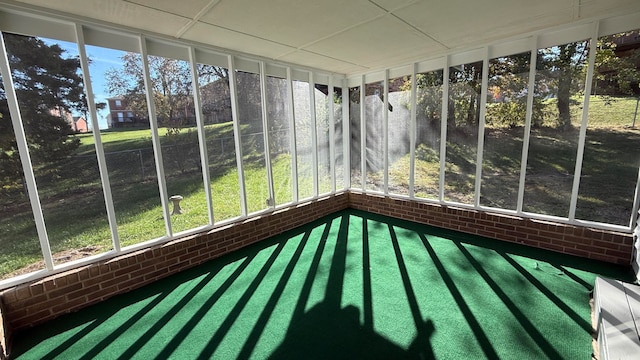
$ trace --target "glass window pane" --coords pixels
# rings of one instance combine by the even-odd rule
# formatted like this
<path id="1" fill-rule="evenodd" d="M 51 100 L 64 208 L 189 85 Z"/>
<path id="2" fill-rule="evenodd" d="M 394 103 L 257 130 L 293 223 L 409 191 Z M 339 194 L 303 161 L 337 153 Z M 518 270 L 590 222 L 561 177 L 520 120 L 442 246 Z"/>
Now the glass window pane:
<path id="1" fill-rule="evenodd" d="M 332 188 L 331 184 L 330 163 L 331 165 L 330 153 L 329 122 L 329 101 L 333 101 L 329 95 L 329 89 L 327 85 L 320 84 L 316 84 L 314 90 L 316 121 L 317 147 L 316 151 L 318 162 L 318 182 L 319 194 L 331 192 Z"/>
<path id="2" fill-rule="evenodd" d="M 360 92 L 360 87 L 349 88 L 349 103 L 350 138 L 350 162 L 351 172 L 350 187 L 356 189 L 362 189 L 361 158 L 361 125 Z"/>
<path id="3" fill-rule="evenodd" d="M 42 259 L 42 253 L 33 215 L 27 192 L 22 164 L 18 150 L 14 131 L 3 84 L 0 77 L 0 209 L 0 259 L 0 280 L 25 273 L 44 269 L 44 263 Z"/>
<path id="4" fill-rule="evenodd" d="M 429 72 L 416 74 L 416 146 L 415 157 L 414 190 L 415 196 L 419 198 L 439 199 L 440 150 L 442 101 L 443 91 L 443 69 Z"/>
<path id="5" fill-rule="evenodd" d="M 183 198 L 179 203 L 180 211 L 176 211 L 176 204 L 170 204 L 172 231 L 176 233 L 200 226 L 208 224 L 208 212 L 202 176 L 201 163 L 192 87 L 190 65 L 185 61 L 156 56 L 148 56 L 149 70 L 154 93 L 154 98 L 163 162 L 166 184 L 169 197 L 179 196 Z"/>
<path id="6" fill-rule="evenodd" d="M 640 58 L 640 49 L 628 45 L 640 37 L 640 30 L 636 30 L 599 38 L 595 70 L 589 104 L 589 115 L 582 170 L 576 213 L 576 217 L 581 219 L 628 226 L 631 218 L 635 187 L 640 163 L 637 151 L 640 147 L 640 134 L 637 129 L 640 118 L 638 114 L 640 72 L 637 65 Z"/>
<path id="7" fill-rule="evenodd" d="M 244 172 L 247 207 L 249 213 L 266 209 L 269 196 L 266 166 L 262 118 L 262 113 L 260 83 L 260 75 L 242 71 L 236 71 L 237 90 L 238 112 L 241 137 L 241 143 L 243 154 L 243 168 Z"/>
<path id="8" fill-rule="evenodd" d="M 313 189 L 313 156 L 310 105 L 310 88 L 308 82 L 298 81 L 293 81 L 294 109 L 296 140 L 298 183 L 298 197 L 300 200 L 314 196 Z"/>
<path id="9" fill-rule="evenodd" d="M 23 123 L 32 161 L 54 262 L 58 264 L 89 255 L 111 250 L 113 246 L 107 218 L 103 194 L 92 137 L 76 130 L 76 123 L 81 121 L 85 123 L 88 118 L 86 102 L 83 92 L 83 82 L 76 44 L 51 39 L 5 34 L 5 40 Z"/>
<path id="10" fill-rule="evenodd" d="M 334 170 L 336 182 L 336 189 L 342 189 L 345 187 L 344 178 L 344 164 L 343 143 L 344 145 L 343 136 L 343 129 L 342 106 L 343 102 L 342 95 L 342 88 L 334 87 L 333 91 L 334 111 L 334 139 L 332 140 L 335 148 Z"/>
<path id="11" fill-rule="evenodd" d="M 144 89 L 139 87 L 143 82 L 141 54 L 87 45 L 86 51 L 90 61 L 89 65 L 95 100 L 98 106 L 98 118 L 101 140 L 103 144 L 114 204 L 119 239 L 122 246 L 127 246 L 166 235 L 159 193 L 154 155 L 152 146 L 147 104 Z M 89 142 L 92 138 L 85 138 L 82 142 Z"/>
<path id="12" fill-rule="evenodd" d="M 409 194 L 410 148 L 411 116 L 411 76 L 406 76 L 389 80 L 388 119 L 388 147 L 389 183 L 388 185 L 389 193 L 407 195 Z"/>
<path id="13" fill-rule="evenodd" d="M 481 95 L 482 71 L 482 61 L 449 67 L 449 88 L 445 179 L 445 200 L 469 204 L 473 204 L 474 198 L 475 177 L 477 156 L 477 145 Z"/>
<path id="14" fill-rule="evenodd" d="M 532 122 L 523 207 L 524 211 L 565 217 L 568 216 L 575 165 L 583 98 L 580 94 L 584 92 L 584 70 L 588 56 L 587 41 L 581 41 L 538 50 L 536 69 L 536 81 Z"/>
<path id="15" fill-rule="evenodd" d="M 200 89 L 201 103 L 204 120 L 208 155 L 211 192 L 214 211 L 214 221 L 217 222 L 231 218 L 241 216 L 240 193 L 235 146 L 235 139 L 232 116 L 228 69 L 221 67 L 202 64 L 198 64 L 198 78 Z"/>
<path id="16" fill-rule="evenodd" d="M 488 89 L 485 122 L 484 146 L 480 204 L 492 207 L 515 210 L 517 205 L 523 141 L 525 128 L 528 80 L 529 74 L 530 52 L 520 54 L 491 59 L 489 63 Z"/>
<path id="17" fill-rule="evenodd" d="M 288 96 L 288 82 L 286 78 L 280 78 L 268 76 L 266 90 L 268 99 L 267 103 L 270 158 L 271 163 L 275 197 L 275 205 L 279 205 L 289 203 L 293 200 L 292 175 L 291 136 L 289 113 L 290 115 Z"/>
<path id="18" fill-rule="evenodd" d="M 365 84 L 365 109 L 366 139 L 365 143 L 366 165 L 366 189 L 381 192 L 384 190 L 384 112 L 384 81 L 375 83 Z"/>

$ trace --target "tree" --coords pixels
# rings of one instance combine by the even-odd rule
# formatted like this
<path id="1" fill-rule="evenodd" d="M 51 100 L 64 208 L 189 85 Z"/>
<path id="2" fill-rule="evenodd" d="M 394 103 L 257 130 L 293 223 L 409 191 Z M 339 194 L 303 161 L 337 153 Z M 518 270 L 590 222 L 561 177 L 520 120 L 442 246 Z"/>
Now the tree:
<path id="1" fill-rule="evenodd" d="M 62 115 L 74 112 L 85 113 L 87 107 L 80 72 L 80 60 L 75 57 L 66 57 L 62 48 L 57 45 L 47 45 L 39 38 L 3 33 L 14 84 L 30 154 L 35 163 L 42 162 L 58 163 L 78 148 L 80 141 L 74 136 L 71 126 Z M 12 187 L 18 185 L 22 176 L 20 161 L 4 88 L 0 92 L 0 157 L 0 179 L 4 187 Z"/>
<path id="2" fill-rule="evenodd" d="M 158 121 L 173 125 L 181 125 L 187 123 L 193 116 L 192 111 L 193 107 L 192 86 L 190 70 L 187 62 L 179 60 L 155 56 L 148 56 L 149 72 Z M 147 118 L 148 114 L 146 99 L 146 91 L 144 80 L 141 55 L 137 53 L 127 53 L 121 57 L 122 65 L 119 69 L 111 68 L 106 73 L 108 90 L 110 94 L 124 97 L 136 117 Z"/>
<path id="3" fill-rule="evenodd" d="M 481 61 L 472 63 L 451 67 L 449 73 L 449 92 L 448 115 L 447 122 L 449 128 L 454 129 L 461 126 L 465 126 L 469 127 L 478 126 L 479 122 L 481 94 L 482 74 L 483 65 Z"/>
<path id="4" fill-rule="evenodd" d="M 572 104 L 571 96 L 584 88 L 584 69 L 589 50 L 588 45 L 588 41 L 579 41 L 562 45 L 541 49 L 538 52 L 536 69 L 537 71 L 536 92 L 536 96 L 543 98 L 555 97 L 558 113 L 557 126 L 562 129 L 566 130 L 571 127 L 571 118 L 570 107 Z"/>
<path id="5" fill-rule="evenodd" d="M 625 40 L 630 39 L 637 39 L 640 35 L 640 29 L 635 31 L 625 32 L 603 37 L 598 40 L 598 49 L 595 60 L 594 84 L 592 90 L 592 94 L 596 95 L 625 96 L 640 95 L 640 49 L 636 44 L 631 46 L 625 45 Z"/>

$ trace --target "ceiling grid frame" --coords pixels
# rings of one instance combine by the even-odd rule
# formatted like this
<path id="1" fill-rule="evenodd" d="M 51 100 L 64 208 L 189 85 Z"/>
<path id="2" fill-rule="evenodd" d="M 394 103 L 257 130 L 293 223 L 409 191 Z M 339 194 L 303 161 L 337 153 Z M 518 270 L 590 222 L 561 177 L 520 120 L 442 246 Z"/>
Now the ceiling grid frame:
<path id="1" fill-rule="evenodd" d="M 212 47 L 218 51 L 235 55 L 250 55 L 269 62 L 274 61 L 301 68 L 351 76 L 412 64 L 419 61 L 533 36 L 541 35 L 542 40 L 555 31 L 616 17 L 625 18 L 625 23 L 640 26 L 640 2 L 633 0 L 542 0 L 535 2 L 520 0 L 509 1 L 495 0 L 479 3 L 469 3 L 464 0 L 454 0 L 444 3 L 436 3 L 425 0 L 354 0 L 346 3 L 335 0 L 316 2 L 309 0 L 280 0 L 267 3 L 250 0 L 193 0 L 179 3 L 169 0 L 64 0 L 53 2 L 46 0 L 0 0 L 3 11 L 22 12 L 45 19 L 56 18 L 61 21 L 82 21 L 82 26 L 98 24 L 135 33 L 142 33 L 149 38 L 157 36 L 198 46 Z M 603 31 L 619 27 L 615 21 L 607 21 Z"/>

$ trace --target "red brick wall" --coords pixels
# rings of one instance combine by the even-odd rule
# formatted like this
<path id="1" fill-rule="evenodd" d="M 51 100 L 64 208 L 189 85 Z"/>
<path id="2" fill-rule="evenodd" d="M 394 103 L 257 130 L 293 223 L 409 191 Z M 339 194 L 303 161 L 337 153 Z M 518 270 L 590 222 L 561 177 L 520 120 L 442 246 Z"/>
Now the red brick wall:
<path id="1" fill-rule="evenodd" d="M 632 235 L 503 215 L 356 193 L 342 193 L 275 211 L 271 213 L 173 241 L 85 266 L 29 283 L 7 289 L 0 293 L 0 299 L 5 303 L 3 324 L 15 331 L 48 321 L 62 314 L 73 311 L 104 300 L 112 296 L 129 291 L 167 276 L 197 265 L 250 244 L 294 228 L 348 207 L 440 227 L 502 240 L 520 243 L 560 252 L 620 264 L 628 264 L 631 256 Z"/>
<path id="2" fill-rule="evenodd" d="M 98 262 L 4 290 L 0 295 L 5 304 L 4 321 L 15 331 L 48 321 L 62 314 L 70 312 L 104 300 L 117 294 L 124 293 L 186 269 L 200 264 L 250 244 L 284 232 L 348 207 L 348 193 L 343 193 L 278 210 L 268 214 L 251 218 L 244 221 L 213 229 L 209 233 L 196 234 L 132 253 L 121 255 L 106 261 Z"/>
<path id="3" fill-rule="evenodd" d="M 351 192 L 349 196 L 350 207 L 375 213 L 466 233 L 475 234 L 495 239 L 518 243 L 572 255 L 619 264 L 630 264 L 633 241 L 632 234 L 609 231 L 507 215 L 489 213 L 480 211 L 430 204 L 366 194 Z"/>

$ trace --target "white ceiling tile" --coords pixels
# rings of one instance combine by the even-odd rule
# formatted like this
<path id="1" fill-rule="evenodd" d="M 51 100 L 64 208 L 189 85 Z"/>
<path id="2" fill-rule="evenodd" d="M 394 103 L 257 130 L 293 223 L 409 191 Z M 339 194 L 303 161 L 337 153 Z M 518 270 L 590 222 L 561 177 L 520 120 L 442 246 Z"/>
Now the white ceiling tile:
<path id="1" fill-rule="evenodd" d="M 437 1 L 419 0 L 193 0 L 185 1 L 157 0 L 0 0 L 9 7 L 20 3 L 39 8 L 46 19 L 46 13 L 57 12 L 76 15 L 89 22 L 94 18 L 99 23 L 109 23 L 114 26 L 192 40 L 224 49 L 280 60 L 337 72 L 358 73 L 435 57 L 451 51 L 465 51 L 471 47 L 560 25 L 559 31 L 564 31 L 562 25 L 584 19 L 595 19 L 627 14 L 638 17 L 640 13 L 640 0 L 490 0 L 480 1 L 458 0 Z M 621 31 L 627 30 L 640 22 L 631 18 Z M 612 28 L 612 19 L 602 23 L 607 29 Z M 199 22 L 193 23 L 192 18 L 201 15 Z"/>
<path id="2" fill-rule="evenodd" d="M 368 69 L 359 65 L 350 63 L 302 50 L 298 50 L 282 56 L 278 60 L 296 64 L 303 64 L 307 66 L 338 73 L 348 73 L 361 72 Z"/>
<path id="3" fill-rule="evenodd" d="M 192 0 L 186 1 L 164 0 L 125 0 L 125 1 L 145 6 L 154 9 L 186 17 L 192 18 L 196 16 L 200 10 L 209 4 L 211 0 Z"/>
<path id="4" fill-rule="evenodd" d="M 528 32 L 573 20 L 574 0 L 542 0 L 532 1 L 528 0 L 498 1 L 492 1 L 493 5 L 482 2 L 472 2 L 465 0 L 449 0 L 445 2 L 432 3 L 420 2 L 397 11 L 395 14 L 451 48 L 457 48 L 471 44 Z"/>
<path id="5" fill-rule="evenodd" d="M 334 58 L 362 65 L 368 63 L 374 58 L 382 59 L 413 51 L 416 47 L 425 52 L 444 50 L 442 46 L 416 31 L 392 16 L 386 16 L 354 28 L 304 48 L 310 51 L 321 54 L 325 54 Z"/>
<path id="6" fill-rule="evenodd" d="M 211 45 L 218 47 L 261 56 L 267 58 L 276 58 L 279 56 L 295 50 L 294 48 L 269 41 L 208 24 L 199 22 L 185 32 L 182 38 L 199 42 Z"/>
<path id="7" fill-rule="evenodd" d="M 606 1 L 596 0 L 582 0 L 580 3 L 579 17 L 591 17 L 613 12 L 618 13 L 627 13 L 636 11 L 640 11 L 640 1 L 636 0 L 610 0 Z"/>
<path id="8" fill-rule="evenodd" d="M 54 2 L 47 0 L 23 0 L 21 2 L 65 12 L 89 18 L 94 18 L 100 21 L 108 22 L 133 28 L 172 36 L 189 22 L 187 18 L 152 9 L 147 7 L 118 0 L 58 0 Z"/>
<path id="9" fill-rule="evenodd" d="M 344 29 L 384 14 L 383 10 L 365 0 L 352 0 L 348 1 L 338 0 L 309 1 L 287 0 L 260 1 L 250 0 L 223 0 L 202 17 L 201 21 L 211 24 L 259 37 L 273 40 L 275 42 L 295 47 L 299 47 L 305 44 L 316 41 Z"/>
<path id="10" fill-rule="evenodd" d="M 372 2 L 383 8 L 387 11 L 393 11 L 402 8 L 406 6 L 417 2 L 422 0 L 371 0 L 371 2 Z"/>

